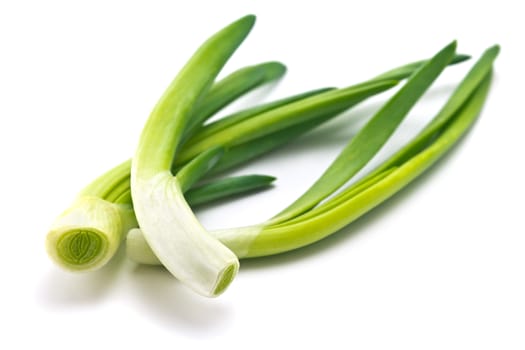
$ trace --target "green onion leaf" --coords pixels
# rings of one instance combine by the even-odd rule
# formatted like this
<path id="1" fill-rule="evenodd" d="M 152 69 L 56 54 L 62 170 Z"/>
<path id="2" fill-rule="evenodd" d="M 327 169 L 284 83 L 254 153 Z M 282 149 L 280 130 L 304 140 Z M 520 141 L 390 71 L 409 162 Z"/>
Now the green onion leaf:
<path id="1" fill-rule="evenodd" d="M 367 164 L 394 132 L 406 115 L 432 83 L 446 67 L 454 56 L 456 43 L 454 42 L 442 50 L 416 72 L 411 77 L 406 83 L 380 110 L 350 142 L 318 180 L 297 200 L 271 220 L 273 224 L 286 221 L 307 211 L 312 208 L 339 188 Z"/>
<path id="2" fill-rule="evenodd" d="M 249 191 L 253 191 L 269 187 L 274 182 L 276 178 L 272 176 L 262 175 L 242 175 L 220 179 L 192 188 L 185 193 L 185 196 L 189 204 L 193 207 L 203 204 L 209 203 L 219 199 L 222 199 L 236 195 L 241 193 L 244 194 Z"/>
<path id="3" fill-rule="evenodd" d="M 328 91 L 335 89 L 333 88 L 323 88 L 302 93 L 267 103 L 250 108 L 244 110 L 222 118 L 205 126 L 190 140 L 189 145 L 191 145 L 208 138 L 215 134 L 241 122 L 247 120 L 263 113 L 291 103 L 297 101 Z"/>
<path id="4" fill-rule="evenodd" d="M 223 154 L 224 150 L 220 147 L 216 147 L 202 153 L 196 157 L 178 171 L 177 178 L 181 189 L 184 193 L 189 189 L 217 164 L 217 163 Z"/>
<path id="5" fill-rule="evenodd" d="M 232 147 L 301 123 L 306 121 L 330 114 L 337 114 L 378 93 L 391 88 L 396 85 L 398 81 L 381 81 L 361 84 L 343 89 L 333 90 L 322 93 L 267 111 L 217 132 L 212 137 L 191 144 L 178 155 L 178 161 L 183 162 L 208 149 L 219 145 L 226 148 Z"/>
<path id="6" fill-rule="evenodd" d="M 233 101 L 250 91 L 266 83 L 273 81 L 282 77 L 286 71 L 286 66 L 279 62 L 266 62 L 256 65 L 242 68 L 232 73 L 212 86 L 204 99 L 203 103 L 198 104 L 196 115 L 190 120 L 185 132 L 187 137 L 196 133 L 196 131 L 203 123 L 217 112 Z"/>
<path id="7" fill-rule="evenodd" d="M 253 238 L 253 229 L 247 229 L 243 239 L 242 230 L 238 230 L 235 235 L 222 232 L 220 238 L 227 246 L 242 247 L 243 257 L 263 256 L 298 248 L 319 240 L 337 231 L 376 206 L 410 183 L 415 178 L 421 174 L 448 151 L 470 127 L 477 118 L 486 99 L 490 85 L 492 63 L 499 48 L 495 47 L 488 50 L 470 71 L 451 97 L 445 106 L 461 97 L 461 103 L 453 102 L 457 107 L 452 116 L 425 148 L 420 149 L 408 159 L 395 154 L 385 163 L 394 164 L 387 168 L 381 166 L 372 174 L 321 205 L 302 215 L 279 225 L 263 227 Z M 470 90 L 471 81 L 479 81 L 474 90 Z M 393 162 L 392 159 L 403 159 L 402 163 Z M 438 120 L 442 114 L 438 113 L 434 120 Z M 441 111 L 449 109 L 444 107 Z"/>

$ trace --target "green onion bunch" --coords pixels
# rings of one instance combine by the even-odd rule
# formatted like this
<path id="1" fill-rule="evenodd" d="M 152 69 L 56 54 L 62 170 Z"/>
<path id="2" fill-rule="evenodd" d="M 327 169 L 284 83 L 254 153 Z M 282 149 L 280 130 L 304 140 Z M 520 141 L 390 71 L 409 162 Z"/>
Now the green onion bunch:
<path id="1" fill-rule="evenodd" d="M 212 297 L 221 294 L 235 278 L 239 268 L 239 259 L 272 255 L 306 246 L 336 232 L 402 189 L 439 159 L 468 131 L 479 115 L 490 88 L 493 63 L 499 52 L 499 46 L 488 48 L 474 64 L 427 126 L 403 147 L 371 171 L 359 178 L 355 178 L 385 144 L 413 107 L 448 65 L 468 60 L 468 56 L 456 54 L 456 42 L 450 43 L 429 59 L 417 61 L 393 69 L 363 82 L 342 88 L 325 87 L 248 108 L 210 122 L 210 118 L 233 101 L 260 86 L 281 79 L 287 68 L 280 62 L 267 62 L 242 68 L 217 82 L 217 77 L 228 60 L 245 39 L 254 25 L 255 16 L 249 15 L 230 24 L 205 41 L 180 71 L 153 109 L 142 131 L 134 157 L 107 171 L 81 191 L 70 207 L 55 220 L 46 238 L 46 248 L 51 258 L 59 265 L 71 271 L 86 271 L 99 269 L 109 261 L 124 241 L 128 257 L 137 263 L 162 265 L 179 280 L 201 295 Z M 207 231 L 192 212 L 196 206 L 270 186 L 275 178 L 267 175 L 221 176 L 224 171 L 254 159 L 308 132 L 371 97 L 394 87 L 400 87 L 352 138 L 322 175 L 298 198 L 268 220 L 245 227 Z"/>

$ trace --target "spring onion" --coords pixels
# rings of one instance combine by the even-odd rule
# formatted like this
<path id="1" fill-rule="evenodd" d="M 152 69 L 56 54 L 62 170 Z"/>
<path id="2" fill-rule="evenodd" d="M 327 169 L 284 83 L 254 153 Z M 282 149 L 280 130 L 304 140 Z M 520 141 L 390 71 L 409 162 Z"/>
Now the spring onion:
<path id="1" fill-rule="evenodd" d="M 444 153 L 466 130 L 478 114 L 486 96 L 490 82 L 490 67 L 497 54 L 497 48 L 477 63 L 433 122 L 412 142 L 369 175 L 327 201 L 322 202 L 352 178 L 380 149 L 414 105 L 447 65 L 466 60 L 467 56 L 455 54 L 455 43 L 450 44 L 429 60 L 415 62 L 389 71 L 363 83 L 341 89 L 320 89 L 252 108 L 211 123 L 205 123 L 214 113 L 239 96 L 265 82 L 277 79 L 284 74 L 285 68 L 279 62 L 270 62 L 242 69 L 214 85 L 216 77 L 229 58 L 249 33 L 255 21 L 255 16 L 246 16 L 221 30 L 202 45 L 174 80 L 153 110 L 143 130 L 134 158 L 114 168 L 86 187 L 72 206 L 55 221 L 46 241 L 48 252 L 60 265 L 72 270 L 92 270 L 104 265 L 113 255 L 122 240 L 123 233 L 129 231 L 127 242 L 129 256 L 138 262 L 163 264 L 173 275 L 197 292 L 206 296 L 217 296 L 225 290 L 234 278 L 239 268 L 238 258 L 269 255 L 297 248 L 316 241 L 334 232 L 399 190 Z M 264 223 L 248 227 L 206 232 L 189 207 L 270 184 L 275 179 L 265 176 L 250 176 L 217 180 L 203 185 L 197 185 L 204 175 L 223 170 L 262 154 L 310 130 L 371 96 L 393 87 L 401 80 L 408 78 L 407 82 L 382 108 L 343 150 L 339 156 L 315 184 L 291 205 Z M 434 155 L 422 156 L 434 147 Z M 439 141 L 447 134 L 447 140 Z"/>
<path id="2" fill-rule="evenodd" d="M 274 218 L 262 224 L 246 227 L 218 230 L 210 233 L 233 251 L 240 258 L 270 255 L 298 248 L 317 241 L 333 233 L 347 225 L 397 192 L 426 170 L 440 158 L 468 131 L 479 115 L 487 96 L 490 85 L 493 63 L 499 52 L 499 46 L 493 46 L 485 51 L 481 57 L 473 66 L 442 108 L 427 126 L 413 140 L 367 175 L 335 196 L 318 205 L 318 199 L 333 191 L 318 186 L 327 180 L 327 171 L 313 187 L 318 191 L 313 208 L 308 204 L 304 210 L 294 210 L 297 204 L 293 204 Z M 128 234 L 126 243 L 128 257 L 137 262 L 156 265 L 161 263 L 150 248 L 139 229 L 134 229 Z M 359 135 L 367 135 L 385 110 L 414 102 L 408 90 L 401 89 L 371 120 L 344 150 L 341 154 L 345 154 L 358 141 L 363 142 Z M 356 165 L 354 159 L 347 159 L 348 165 L 347 171 L 361 163 L 358 157 Z M 338 157 L 332 167 L 342 158 Z M 300 213 L 295 215 L 286 214 L 291 212 Z M 436 65 L 431 70 L 436 73 Z M 453 45 L 444 50 L 449 51 Z"/>
<path id="3" fill-rule="evenodd" d="M 136 224 L 130 193 L 130 161 L 126 161 L 100 177 L 79 194 L 79 199 L 71 206 L 85 217 L 77 225 L 73 222 L 61 222 L 61 218 L 57 219 L 47 238 L 47 247 L 51 257 L 61 266 L 74 271 L 84 271 L 100 268 L 111 258 L 125 233 Z M 263 137 L 253 136 L 258 131 L 250 128 L 243 134 L 247 142 L 229 147 L 211 172 L 216 173 L 247 161 L 276 147 L 334 117 L 338 113 L 328 113 L 319 106 L 330 96 L 326 95 L 310 106 L 320 117 L 281 131 L 289 122 L 285 119 L 296 116 L 283 113 L 283 107 L 291 103 L 309 99 L 335 89 L 320 89 L 303 93 L 248 109 L 224 118 L 219 122 L 196 128 L 195 132 L 181 148 L 180 157 L 174 161 L 172 172 L 177 172 L 185 163 L 199 154 L 192 145 L 199 144 L 199 140 L 206 139 L 213 142 L 215 146 L 228 146 L 223 142 L 217 141 L 215 134 L 221 135 L 231 127 L 253 119 L 266 112 L 273 111 L 275 132 Z M 248 89 L 253 86 L 253 78 L 261 75 L 253 73 L 255 67 L 258 71 L 276 70 L 276 63 L 254 66 L 250 75 L 236 73 L 218 83 L 211 89 L 206 101 L 217 109 L 225 105 L 225 100 L 231 101 L 237 94 L 226 94 L 220 90 L 236 91 L 229 85 L 233 84 L 238 86 L 248 79 L 244 84 Z M 83 258 L 64 258 L 68 253 L 60 254 L 57 250 L 65 250 L 72 244 L 66 243 L 58 246 L 57 242 L 64 234 L 74 232 L 91 232 L 87 239 L 100 235 L 100 240 L 105 241 L 112 237 L 112 250 L 92 248 L 90 255 L 84 255 L 80 249 L 75 255 Z M 385 80 L 355 88 L 347 95 L 349 107 L 359 101 L 394 86 L 395 81 Z M 101 214 L 107 215 L 106 224 L 111 226 L 111 230 L 97 226 L 98 214 L 93 216 L 86 212 L 93 211 L 92 205 L 100 205 Z M 206 112 L 197 114 L 208 117 L 211 109 L 207 103 L 199 104 Z M 85 197 L 91 197 L 90 205 L 83 209 L 83 204 Z M 256 182 L 249 188 L 260 186 Z M 248 73 L 246 69 L 238 71 Z M 266 72 L 265 76 L 273 77 Z M 217 200 L 220 196 L 213 195 Z M 202 122 L 207 118 L 201 117 Z M 296 119 L 300 120 L 300 113 Z M 230 78 L 237 77 L 236 81 Z M 300 108 L 299 113 L 304 112 Z"/>
<path id="4" fill-rule="evenodd" d="M 46 238 L 46 248 L 50 256 L 59 266 L 72 271 L 86 271 L 95 270 L 103 266 L 112 258 L 129 229 L 137 226 L 130 195 L 130 175 L 131 161 L 129 160 L 115 167 L 98 178 L 86 187 L 77 197 L 71 206 L 58 217 L 53 224 Z M 202 123 L 216 112 L 240 96 L 265 83 L 270 82 L 281 77 L 286 70 L 285 66 L 278 62 L 268 62 L 243 68 L 236 71 L 214 84 L 196 110 L 195 119 Z M 251 187 L 253 189 L 268 185 L 268 181 L 257 177 L 253 177 Z M 222 192 L 225 197 L 238 193 L 231 190 L 227 192 Z M 212 198 L 219 199 L 221 195 L 214 195 L 212 190 Z M 210 194 L 206 186 L 203 192 Z"/>
<path id="5" fill-rule="evenodd" d="M 233 279 L 239 268 L 237 256 L 205 230 L 196 218 L 183 196 L 179 175 L 171 175 L 172 164 L 178 160 L 184 162 L 215 146 L 232 147 L 278 131 L 278 127 L 290 127 L 318 117 L 322 115 L 339 113 L 369 96 L 369 91 L 381 91 L 389 87 L 387 82 L 370 81 L 354 87 L 326 92 L 282 107 L 262 114 L 215 133 L 213 138 L 207 138 L 188 144 L 188 152 L 184 154 L 176 152 L 181 140 L 181 136 L 189 123 L 192 107 L 206 91 L 229 58 L 251 30 L 254 22 L 254 16 L 247 16 L 224 28 L 205 42 L 193 56 L 172 83 L 153 111 L 143 130 L 133 162 L 131 177 L 131 187 L 136 217 L 148 243 L 168 271 L 195 291 L 206 296 L 216 296 L 223 292 Z M 441 60 L 436 75 L 450 63 L 456 53 L 451 49 L 445 59 Z M 412 77 L 406 86 L 421 84 L 417 78 L 415 84 Z M 413 76 L 421 76 L 426 64 Z M 177 160 L 172 160 L 175 152 Z M 413 88 L 409 93 L 417 91 Z"/>
<path id="6" fill-rule="evenodd" d="M 215 296 L 223 292 L 236 275 L 239 265 L 237 257 L 227 248 L 207 233 L 198 221 L 183 196 L 179 174 L 173 176 L 171 170 L 174 163 L 188 161 L 204 151 L 217 146 L 231 147 L 274 132 L 284 125 L 286 127 L 297 124 L 302 120 L 330 113 L 339 113 L 373 94 L 392 87 L 396 82 L 372 82 L 355 87 L 327 92 L 281 107 L 278 112 L 271 110 L 256 117 L 238 123 L 195 144 L 188 143 L 187 152 L 177 153 L 184 131 L 188 127 L 192 108 L 207 90 L 230 56 L 245 38 L 254 24 L 255 16 L 246 16 L 220 31 L 205 42 L 193 56 L 172 83 L 153 111 L 143 130 L 133 161 L 131 175 L 131 187 L 135 214 L 149 244 L 166 268 L 177 278 L 202 295 Z"/>
<path id="7" fill-rule="evenodd" d="M 141 134 L 138 147 L 132 162 L 131 177 L 131 188 L 136 218 L 149 245 L 166 268 L 174 275 L 197 292 L 207 296 L 215 296 L 224 291 L 236 274 L 239 266 L 237 256 L 217 240 L 208 234 L 198 221 L 184 198 L 179 178 L 171 173 L 173 156 L 176 152 L 184 131 L 188 126 L 192 108 L 206 92 L 228 59 L 249 33 L 255 21 L 255 16 L 246 16 L 221 30 L 204 43 L 180 72 L 153 110 Z"/>

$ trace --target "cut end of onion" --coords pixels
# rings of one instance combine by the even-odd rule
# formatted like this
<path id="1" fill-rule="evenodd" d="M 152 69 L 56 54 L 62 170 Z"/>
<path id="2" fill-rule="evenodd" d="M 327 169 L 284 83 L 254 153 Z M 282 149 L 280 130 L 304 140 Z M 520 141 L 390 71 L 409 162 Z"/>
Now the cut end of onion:
<path id="1" fill-rule="evenodd" d="M 212 297 L 218 296 L 223 293 L 234 279 L 239 269 L 239 265 L 238 261 L 233 263 L 228 266 L 219 274 L 217 282 L 213 292 Z"/>
<path id="2" fill-rule="evenodd" d="M 122 217 L 117 205 L 108 202 L 95 197 L 81 197 L 56 220 L 46 238 L 46 248 L 49 255 L 58 266 L 71 271 L 92 271 L 104 266 L 115 253 L 119 246 L 122 236 Z"/>
<path id="3" fill-rule="evenodd" d="M 75 271 L 88 271 L 96 269 L 106 263 L 107 250 L 109 245 L 106 235 L 92 228 L 76 228 L 71 230 L 55 231 L 49 234 L 46 241 L 46 246 L 48 253 L 58 265 L 68 270 Z"/>

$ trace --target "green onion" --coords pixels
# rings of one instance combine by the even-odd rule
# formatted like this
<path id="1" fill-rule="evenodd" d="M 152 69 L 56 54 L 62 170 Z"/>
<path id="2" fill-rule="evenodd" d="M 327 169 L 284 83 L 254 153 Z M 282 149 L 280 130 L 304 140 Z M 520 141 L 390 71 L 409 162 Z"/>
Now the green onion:
<path id="1" fill-rule="evenodd" d="M 309 109 L 299 108 L 296 115 L 288 113 L 284 107 L 292 103 L 298 103 L 335 89 L 320 89 L 297 95 L 242 111 L 221 119 L 221 123 L 213 123 L 197 129 L 194 134 L 183 146 L 173 165 L 172 171 L 176 173 L 185 163 L 201 153 L 191 145 L 199 145 L 198 140 L 204 139 L 202 135 L 206 134 L 206 140 L 213 143 L 215 148 L 229 146 L 218 140 L 216 134 L 220 137 L 230 128 L 245 123 L 253 123 L 249 121 L 263 114 L 272 111 L 268 116 L 274 118 L 274 132 L 263 137 L 256 137 L 257 129 L 246 129 L 239 135 L 250 141 L 229 147 L 210 172 L 216 173 L 245 162 L 261 154 L 265 153 L 315 127 L 338 114 L 334 112 L 328 113 L 321 107 L 329 95 L 309 104 Z M 107 210 L 102 208 L 113 207 L 112 213 L 106 222 L 114 227 L 110 230 L 101 227 L 96 230 L 98 214 L 93 217 L 89 216 L 77 224 L 69 222 L 66 227 L 57 219 L 49 235 L 47 244 L 50 255 L 58 264 L 71 270 L 90 270 L 99 268 L 105 264 L 117 250 L 119 244 L 113 243 L 111 250 L 98 250 L 97 254 L 80 260 L 65 262 L 57 252 L 56 240 L 63 234 L 76 230 L 86 231 L 93 226 L 102 240 L 112 237 L 111 242 L 120 242 L 128 230 L 137 225 L 132 207 L 130 191 L 130 161 L 126 161 L 98 178 L 79 194 L 79 198 L 92 197 L 100 199 L 108 203 L 100 203 L 102 212 L 109 215 Z M 253 73 L 241 76 L 237 73 L 233 73 L 230 78 L 216 84 L 209 94 L 216 91 L 212 96 L 208 96 L 205 101 L 216 106 L 215 109 L 226 104 L 223 100 L 217 99 L 220 95 L 225 100 L 231 101 L 236 96 L 226 94 L 219 89 L 234 91 L 225 81 L 235 85 L 244 85 L 247 89 L 254 85 L 252 79 L 259 76 Z M 363 88 L 355 89 L 361 100 L 396 85 L 390 80 L 368 84 Z M 280 130 L 288 124 L 287 118 L 295 118 L 300 121 L 301 113 L 312 113 L 320 117 L 296 125 L 283 131 Z M 255 66 L 258 71 L 270 69 L 275 70 L 275 63 Z M 86 211 L 76 201 L 73 206 L 80 212 Z M 206 103 L 201 103 L 201 108 L 209 111 L 212 107 L 207 107 Z M 348 94 L 348 100 L 355 100 L 356 96 Z M 200 116 L 209 116 L 209 112 L 196 114 Z M 214 195 L 215 200 L 223 197 Z M 248 72 L 244 69 L 238 72 Z M 241 192 L 241 186 L 236 194 Z M 265 77 L 272 76 L 266 73 Z M 64 245 L 59 249 L 65 249 Z M 231 77 L 236 77 L 235 81 Z"/>
<path id="2" fill-rule="evenodd" d="M 263 256 L 289 251 L 317 241 L 341 229 L 397 192 L 426 170 L 440 158 L 468 131 L 479 115 L 489 90 L 493 63 L 499 52 L 499 47 L 495 46 L 488 49 L 475 64 L 455 90 L 447 102 L 426 128 L 404 147 L 369 174 L 335 196 L 320 204 L 318 199 L 333 191 L 342 181 L 338 181 L 337 185 L 325 187 L 324 181 L 332 180 L 331 176 L 327 176 L 327 171 L 312 187 L 316 191 L 306 206 L 294 204 L 270 221 L 255 226 L 227 229 L 209 232 L 232 250 L 240 258 Z M 329 169 L 340 166 L 345 175 L 346 181 L 353 176 L 350 170 L 360 166 L 364 161 L 357 156 L 346 159 L 347 164 L 339 164 L 342 155 L 346 155 L 354 148 L 365 148 L 368 160 L 377 150 L 377 145 L 381 145 L 391 132 L 382 130 L 384 124 L 376 122 L 383 119 L 386 111 L 393 111 L 395 115 L 400 107 L 404 110 L 396 118 L 398 123 L 408 111 L 415 101 L 412 88 L 416 82 L 421 83 L 418 87 L 426 88 L 439 72 L 455 47 L 453 43 L 443 50 L 415 74 L 399 92 L 379 111 L 342 152 Z M 151 264 L 160 264 L 143 237 L 139 229 L 131 231 L 127 238 L 128 256 L 134 261 Z M 372 135 L 375 143 L 368 149 L 363 135 Z M 299 213 L 292 216 L 286 213 Z M 419 96 L 422 91 L 415 91 Z M 316 203 L 312 209 L 311 202 Z M 296 206 L 302 210 L 295 210 Z"/>
<path id="3" fill-rule="evenodd" d="M 88 271 L 97 269 L 105 265 L 115 254 L 126 233 L 132 228 L 137 226 L 130 195 L 130 177 L 131 161 L 126 161 L 102 175 L 85 188 L 70 207 L 55 220 L 46 238 L 46 247 L 50 256 L 59 266 L 72 271 Z M 194 118 L 201 123 L 205 121 L 216 112 L 240 96 L 265 83 L 275 80 L 284 74 L 285 66 L 278 62 L 268 62 L 243 68 L 229 75 L 212 86 L 208 93 L 196 110 Z M 257 188 L 269 185 L 267 181 L 260 181 L 261 179 L 253 178 L 252 187 Z M 231 191 L 222 193 L 226 196 L 241 193 L 243 188 L 239 188 L 238 192 Z M 219 194 L 211 193 L 214 200 L 224 198 Z M 210 193 L 205 186 L 204 191 L 209 197 Z"/>
<path id="4" fill-rule="evenodd" d="M 272 133 L 305 120 L 329 113 L 339 113 L 374 94 L 392 87 L 397 82 L 387 81 L 372 82 L 345 89 L 326 92 L 291 103 L 239 122 L 195 144 L 189 142 L 184 152 L 176 152 L 182 140 L 183 132 L 187 128 L 193 107 L 205 92 L 228 58 L 243 40 L 253 25 L 254 16 L 247 16 L 217 33 L 201 46 L 175 79 L 153 111 L 143 130 L 131 171 L 131 187 L 135 214 L 149 244 L 167 269 L 180 280 L 202 295 L 215 296 L 223 292 L 236 275 L 239 265 L 237 257 L 216 239 L 209 235 L 196 218 L 183 195 L 180 178 L 171 174 L 172 164 L 185 163 L 210 148 L 219 146 L 226 147 L 235 146 Z"/>
<path id="5" fill-rule="evenodd" d="M 130 161 L 125 162 L 100 177 L 82 191 L 75 203 L 54 222 L 46 242 L 49 254 L 59 265 L 74 271 L 98 269 L 115 254 L 125 232 L 137 226 L 137 216 L 157 254 L 164 256 L 163 262 L 172 273 L 199 293 L 210 296 L 218 295 L 229 285 L 239 267 L 236 256 L 201 227 L 188 205 L 196 205 L 269 185 L 275 179 L 265 176 L 252 176 L 217 180 L 192 189 L 205 174 L 224 170 L 258 156 L 310 130 L 369 97 L 395 86 L 399 79 L 411 77 L 407 85 L 418 85 L 411 82 L 429 62 L 419 61 L 394 69 L 366 82 L 342 89 L 321 89 L 308 92 L 246 110 L 207 125 L 203 125 L 209 117 L 239 96 L 263 83 L 277 79 L 285 73 L 285 67 L 277 62 L 270 62 L 241 69 L 212 86 L 213 81 L 226 61 L 250 30 L 254 21 L 254 16 L 247 16 L 219 32 L 202 46 L 175 80 L 154 110 L 144 130 L 133 164 L 132 181 L 130 181 Z M 380 136 L 375 150 L 368 148 L 369 154 L 362 157 L 363 164 L 354 164 L 354 169 L 338 175 L 338 162 L 328 170 L 328 174 L 319 183 L 333 182 L 328 188 L 318 184 L 296 204 L 267 223 L 265 227 L 276 227 L 306 213 L 350 178 L 378 149 L 401 120 L 394 118 L 388 131 Z M 454 54 L 452 49 L 448 58 L 443 60 L 439 72 L 447 65 L 465 60 L 467 56 Z M 188 249 L 186 257 L 174 257 L 171 253 L 184 251 L 189 245 L 199 249 Z M 135 183 L 133 187 L 135 212 L 131 200 L 130 182 Z M 263 226 L 244 230 L 251 235 Z M 420 87 L 411 91 L 416 95 L 424 90 Z M 373 135 L 377 127 L 371 127 L 368 136 Z M 385 116 L 378 124 L 388 120 Z M 402 119 L 403 111 L 397 115 Z M 422 79 L 425 84 L 432 82 Z"/>
<path id="6" fill-rule="evenodd" d="M 171 173 L 173 156 L 181 142 L 184 130 L 188 127 L 192 109 L 210 87 L 213 81 L 229 58 L 249 33 L 255 21 L 255 16 L 246 16 L 223 29 L 207 40 L 197 51 L 177 76 L 153 110 L 142 132 L 137 150 L 132 162 L 131 177 L 131 188 L 135 213 L 143 233 L 149 245 L 166 268 L 175 276 L 198 293 L 208 296 L 216 296 L 223 292 L 231 282 L 238 271 L 239 263 L 235 254 L 206 232 L 193 213 L 183 195 L 179 178 Z"/>

